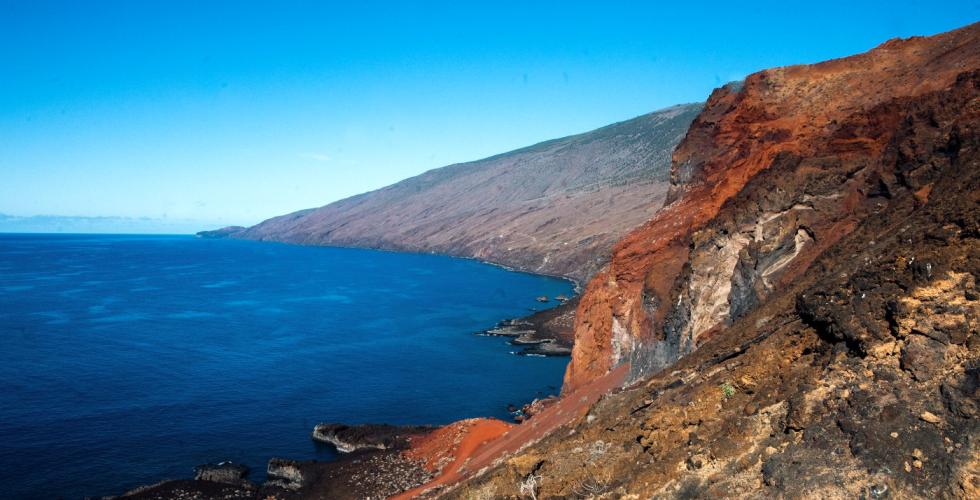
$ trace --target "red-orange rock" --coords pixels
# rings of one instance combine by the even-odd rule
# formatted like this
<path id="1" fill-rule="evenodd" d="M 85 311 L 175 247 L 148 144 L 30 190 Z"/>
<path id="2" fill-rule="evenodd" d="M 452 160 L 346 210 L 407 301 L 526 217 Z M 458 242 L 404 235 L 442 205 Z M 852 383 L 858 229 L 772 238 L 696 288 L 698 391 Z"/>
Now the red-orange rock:
<path id="1" fill-rule="evenodd" d="M 900 124 L 901 114 L 879 109 L 895 102 L 950 87 L 961 73 L 980 67 L 980 24 L 934 36 L 891 40 L 865 54 L 814 64 L 771 69 L 752 74 L 743 83 L 717 88 L 673 155 L 671 190 L 666 208 L 615 245 L 611 263 L 588 283 L 576 314 L 575 345 L 563 388 L 568 392 L 628 360 L 632 366 L 631 381 L 661 368 L 700 345 L 703 335 L 732 320 L 784 283 L 803 272 L 817 255 L 852 230 L 897 181 L 919 193 L 920 202 L 928 197 L 928 186 L 919 184 L 914 172 L 898 173 L 879 167 L 883 150 Z"/>

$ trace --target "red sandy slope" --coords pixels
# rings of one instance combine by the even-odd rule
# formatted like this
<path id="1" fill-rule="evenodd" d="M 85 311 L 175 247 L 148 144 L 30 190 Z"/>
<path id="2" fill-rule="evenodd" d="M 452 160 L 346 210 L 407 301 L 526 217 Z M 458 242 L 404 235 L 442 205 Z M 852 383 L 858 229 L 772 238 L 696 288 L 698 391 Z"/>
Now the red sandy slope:
<path id="1" fill-rule="evenodd" d="M 426 462 L 426 466 L 439 471 L 437 477 L 427 484 L 394 497 L 398 499 L 406 499 L 454 485 L 475 473 L 517 452 L 529 444 L 535 442 L 556 429 L 583 415 L 601 396 L 621 385 L 628 370 L 624 365 L 566 395 L 557 403 L 547 408 L 523 425 L 515 425 L 492 419 L 470 419 L 451 424 L 413 443 L 411 449 L 406 452 L 409 457 Z"/>

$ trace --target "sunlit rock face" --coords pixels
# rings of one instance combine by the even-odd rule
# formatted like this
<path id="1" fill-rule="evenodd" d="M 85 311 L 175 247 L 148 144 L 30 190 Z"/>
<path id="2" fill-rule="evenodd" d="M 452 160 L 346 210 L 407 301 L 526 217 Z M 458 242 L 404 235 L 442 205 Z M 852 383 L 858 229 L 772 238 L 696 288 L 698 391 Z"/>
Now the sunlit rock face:
<path id="1" fill-rule="evenodd" d="M 767 71 L 748 78 L 743 87 L 718 90 L 676 153 L 673 201 L 650 223 L 618 244 L 612 263 L 588 285 L 577 314 L 575 351 L 563 398 L 575 401 L 583 388 L 630 368 L 631 378 L 577 414 L 567 425 L 457 486 L 448 498 L 509 497 L 531 490 L 539 498 L 811 498 L 977 498 L 980 493 L 980 165 L 980 24 L 933 37 L 889 42 L 868 54 L 820 64 Z"/>
<path id="2" fill-rule="evenodd" d="M 932 37 L 891 40 L 864 54 L 815 64 L 775 68 L 750 75 L 745 81 L 716 89 L 674 153 L 667 204 L 652 220 L 631 232 L 614 247 L 612 261 L 588 284 L 577 311 L 575 349 L 566 376 L 566 392 L 603 374 L 622 362 L 631 363 L 631 381 L 667 366 L 807 272 L 811 262 L 865 220 L 909 193 L 925 196 L 931 188 L 929 168 L 916 164 L 911 150 L 889 147 L 909 124 L 897 110 L 907 100 L 952 87 L 960 75 L 980 65 L 980 29 L 975 25 Z"/>

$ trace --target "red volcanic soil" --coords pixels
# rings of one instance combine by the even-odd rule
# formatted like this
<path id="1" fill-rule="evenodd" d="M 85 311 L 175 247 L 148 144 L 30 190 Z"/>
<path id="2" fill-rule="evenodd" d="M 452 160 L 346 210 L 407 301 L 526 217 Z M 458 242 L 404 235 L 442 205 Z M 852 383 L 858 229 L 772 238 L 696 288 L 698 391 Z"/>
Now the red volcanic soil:
<path id="1" fill-rule="evenodd" d="M 452 486 L 470 475 L 494 464 L 567 424 L 584 415 L 599 398 L 622 384 L 629 367 L 623 365 L 562 398 L 523 424 L 515 425 L 492 419 L 471 419 L 457 422 L 444 427 L 428 435 L 412 441 L 410 449 L 403 453 L 411 459 L 425 461 L 426 467 L 438 474 L 432 481 L 418 488 L 407 491 L 393 498 L 406 499 Z"/>
<path id="2" fill-rule="evenodd" d="M 409 458 L 422 461 L 427 469 L 435 473 L 460 469 L 476 448 L 507 433 L 514 425 L 495 419 L 475 418 L 455 422 L 439 429 L 425 436 L 411 440 L 410 448 L 403 453 Z"/>

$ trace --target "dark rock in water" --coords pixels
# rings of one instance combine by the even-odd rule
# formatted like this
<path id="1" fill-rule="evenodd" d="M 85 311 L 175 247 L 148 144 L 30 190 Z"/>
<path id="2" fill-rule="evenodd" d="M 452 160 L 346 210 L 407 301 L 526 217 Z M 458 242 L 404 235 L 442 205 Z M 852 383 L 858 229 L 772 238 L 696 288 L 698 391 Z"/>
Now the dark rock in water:
<path id="1" fill-rule="evenodd" d="M 276 460 L 270 461 L 270 479 L 258 492 L 255 498 L 357 500 L 367 498 L 386 498 L 419 486 L 431 479 L 432 474 L 423 467 L 421 462 L 406 458 L 398 451 L 384 450 L 373 450 L 346 455 L 337 460 L 328 462 Z"/>
<path id="2" fill-rule="evenodd" d="M 140 487 L 129 491 L 117 497 L 105 497 L 105 499 L 116 498 L 156 500 L 189 499 L 205 499 L 217 498 L 230 500 L 249 499 L 254 499 L 258 488 L 255 484 L 245 479 L 249 471 L 245 465 L 228 462 L 223 462 L 218 464 L 206 464 L 195 467 L 195 475 L 193 480 L 185 479 L 164 481 L 154 484 Z"/>
<path id="3" fill-rule="evenodd" d="M 514 337 L 518 337 L 525 334 L 531 334 L 535 333 L 535 330 L 524 327 L 524 329 L 520 329 L 521 327 L 507 325 L 490 329 L 480 333 L 481 335 L 492 336 Z"/>
<path id="4" fill-rule="evenodd" d="M 399 426 L 383 424 L 368 424 L 351 426 L 338 423 L 322 423 L 315 426 L 311 437 L 317 441 L 333 445 L 339 452 L 350 453 L 355 451 L 372 449 L 383 450 L 402 449 L 407 446 L 409 436 L 429 433 L 434 428 L 426 426 Z"/>
<path id="5" fill-rule="evenodd" d="M 150 485 L 140 487 L 116 497 L 106 497 L 102 500 L 114 499 L 141 500 L 186 500 L 209 499 L 236 500 L 254 500 L 256 496 L 256 487 L 250 483 L 241 485 L 235 485 L 212 481 L 192 480 L 185 479 L 165 481 Z"/>
<path id="6" fill-rule="evenodd" d="M 195 480 L 217 482 L 231 484 L 241 484 L 250 470 L 244 465 L 227 462 L 223 462 L 218 464 L 209 464 L 201 465 L 195 468 Z"/>
<path id="7" fill-rule="evenodd" d="M 519 355 L 532 356 L 570 356 L 572 351 L 571 347 L 561 345 L 547 340 L 546 342 L 528 346 L 518 353 Z"/>
<path id="8" fill-rule="evenodd" d="M 579 298 L 575 297 L 564 302 L 556 307 L 537 312 L 526 317 L 501 321 L 496 327 L 481 333 L 479 335 L 512 337 L 511 345 L 528 346 L 515 354 L 524 355 L 549 356 L 570 356 L 573 340 L 574 316 L 578 303 Z"/>
<path id="9" fill-rule="evenodd" d="M 150 500 L 193 500 L 214 499 L 231 500 L 280 499 L 303 499 L 358 500 L 365 498 L 386 498 L 419 486 L 430 480 L 432 475 L 421 462 L 404 457 L 400 450 L 372 450 L 346 454 L 335 460 L 326 462 L 293 460 L 274 458 L 269 461 L 267 468 L 268 481 L 258 486 L 242 479 L 239 484 L 221 482 L 241 472 L 238 465 L 229 464 L 201 466 L 197 468 L 197 479 L 172 480 L 138 488 L 115 498 Z"/>
<path id="10" fill-rule="evenodd" d="M 536 345 L 546 343 L 554 342 L 554 339 L 546 338 L 537 338 L 533 335 L 537 333 L 536 331 L 529 331 L 531 332 L 524 333 L 510 341 L 510 344 L 515 345 Z"/>
<path id="11" fill-rule="evenodd" d="M 273 458 L 268 462 L 267 471 L 268 479 L 264 485 L 271 486 L 295 491 L 307 485 L 311 480 L 310 474 L 305 471 L 304 463 L 292 460 Z"/>

